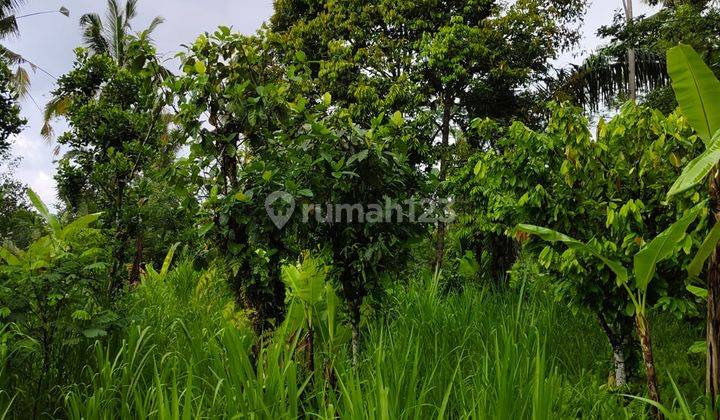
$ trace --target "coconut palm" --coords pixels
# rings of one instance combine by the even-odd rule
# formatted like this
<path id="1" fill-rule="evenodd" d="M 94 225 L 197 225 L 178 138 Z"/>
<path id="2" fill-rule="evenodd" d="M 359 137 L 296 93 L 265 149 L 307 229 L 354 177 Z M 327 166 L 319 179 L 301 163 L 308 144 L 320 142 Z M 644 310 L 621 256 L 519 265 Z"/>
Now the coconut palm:
<path id="1" fill-rule="evenodd" d="M 120 6 L 117 0 L 108 0 L 105 21 L 97 13 L 89 13 L 82 16 L 80 20 L 80 25 L 83 32 L 84 43 L 89 50 L 96 54 L 108 54 L 121 66 L 125 64 L 125 58 L 126 48 L 130 38 L 132 29 L 131 22 L 137 15 L 137 8 L 138 0 L 127 0 L 124 7 Z M 147 37 L 165 20 L 158 16 L 153 19 L 148 28 L 138 34 L 139 37 Z"/>
<path id="2" fill-rule="evenodd" d="M 681 6 L 690 6 L 700 14 L 718 1 L 700 0 L 642 0 L 641 3 L 662 7 L 656 14 L 636 19 L 632 12 L 633 0 L 620 0 L 624 10 L 624 21 L 617 21 L 614 25 L 601 28 L 599 34 L 604 37 L 613 37 L 613 41 L 590 56 L 580 65 L 571 65 L 567 68 L 559 70 L 554 80 L 550 81 L 548 88 L 550 95 L 556 99 L 571 100 L 593 112 L 604 106 L 611 105 L 620 95 L 634 100 L 638 91 L 651 92 L 663 90 L 669 81 L 665 60 L 665 44 L 655 45 L 646 41 L 641 49 L 633 39 L 633 31 L 640 33 L 654 33 L 658 26 L 673 19 L 677 8 Z M 629 32 L 618 38 L 617 33 L 624 30 Z"/>

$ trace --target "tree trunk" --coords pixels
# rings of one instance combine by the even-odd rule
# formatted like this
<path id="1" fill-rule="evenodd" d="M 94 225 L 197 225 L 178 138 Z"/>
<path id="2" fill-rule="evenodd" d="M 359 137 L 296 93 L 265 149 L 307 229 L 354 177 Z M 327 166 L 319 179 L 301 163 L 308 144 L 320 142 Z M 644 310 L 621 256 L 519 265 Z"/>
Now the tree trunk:
<path id="1" fill-rule="evenodd" d="M 706 371 L 706 392 L 709 399 L 713 413 L 718 414 L 717 397 L 720 391 L 720 244 L 718 244 L 708 261 L 707 272 L 707 288 L 708 292 L 707 305 L 707 327 L 706 336 L 707 348 Z M 709 189 L 711 216 L 711 225 L 720 219 L 720 184 L 718 168 L 716 167 L 711 174 Z"/>
<path id="2" fill-rule="evenodd" d="M 621 333 L 616 334 L 611 328 L 603 314 L 598 314 L 598 320 L 610 343 L 613 351 L 614 377 L 615 387 L 621 387 L 627 384 L 627 375 L 626 362 L 623 341 Z"/>
<path id="3" fill-rule="evenodd" d="M 451 119 L 451 110 L 452 104 L 450 96 L 446 95 L 443 104 L 443 111 L 441 131 L 442 138 L 440 160 L 440 169 L 439 178 L 440 182 L 445 181 L 447 174 L 447 150 L 449 146 L 450 127 Z M 444 259 L 445 245 L 446 223 L 440 219 L 437 224 L 436 252 L 435 255 L 434 267 L 436 272 L 440 270 Z"/>
<path id="4" fill-rule="evenodd" d="M 636 67 L 636 53 L 634 48 L 629 48 L 627 52 L 628 66 L 628 86 L 629 96 L 632 101 L 635 102 L 637 98 L 637 90 Z M 633 4 L 632 0 L 623 0 L 626 17 L 626 22 L 628 26 L 631 25 L 634 18 L 633 8 Z"/>
<path id="5" fill-rule="evenodd" d="M 647 379 L 647 385 L 650 399 L 660 404 L 661 401 L 658 389 L 652 346 L 651 342 L 650 327 L 648 320 L 643 314 L 636 314 L 636 325 L 639 338 L 645 366 Z M 664 416 L 657 408 L 653 406 L 651 412 L 654 419 L 659 420 L 663 420 Z"/>
<path id="6" fill-rule="evenodd" d="M 141 268 L 143 257 L 144 243 L 142 231 L 139 231 L 136 238 L 136 250 L 130 275 L 129 281 L 131 285 L 135 285 L 139 284 L 140 280 L 140 276 Z"/>
<path id="7" fill-rule="evenodd" d="M 619 347 L 613 347 L 613 358 L 615 369 L 615 387 L 622 387 L 626 385 L 627 381 L 627 376 L 625 362 L 625 357 L 624 352 L 621 346 Z"/>

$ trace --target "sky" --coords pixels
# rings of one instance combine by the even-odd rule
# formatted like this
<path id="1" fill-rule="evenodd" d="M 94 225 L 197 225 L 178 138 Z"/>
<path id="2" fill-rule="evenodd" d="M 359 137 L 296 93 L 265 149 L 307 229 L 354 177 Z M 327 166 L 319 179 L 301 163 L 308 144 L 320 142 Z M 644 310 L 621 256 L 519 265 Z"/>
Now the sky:
<path id="1" fill-rule="evenodd" d="M 135 31 L 144 29 L 155 16 L 161 16 L 166 20 L 153 35 L 160 57 L 170 60 L 182 48 L 181 44 L 189 44 L 201 33 L 212 30 L 220 25 L 232 26 L 235 30 L 247 34 L 254 33 L 272 14 L 272 0 L 140 0 L 138 17 L 133 23 Z M 24 18 L 19 20 L 20 36 L 7 42 L 8 47 L 56 77 L 64 74 L 72 68 L 75 47 L 81 45 L 81 35 L 78 23 L 79 17 L 88 12 L 105 13 L 105 0 L 31 0 L 19 11 L 18 16 L 35 12 L 50 10 L 58 10 L 63 6 L 70 10 L 70 17 L 55 13 Z M 42 126 L 42 113 L 40 109 L 48 101 L 55 82 L 53 78 L 39 71 L 31 76 L 32 84 L 29 97 L 21 102 L 23 116 L 28 120 L 26 127 L 14 140 L 12 154 L 22 159 L 14 176 L 37 192 L 46 203 L 52 204 L 58 201 L 54 183 L 55 165 L 54 145 L 45 141 L 39 133 Z M 557 61 L 558 66 L 580 61 L 603 42 L 595 33 L 600 26 L 611 23 L 615 12 L 622 9 L 622 0 L 592 0 L 583 27 L 583 37 L 577 49 L 562 55 Z M 635 0 L 636 15 L 650 14 L 654 9 Z M 65 127 L 60 121 L 53 124 L 56 132 L 61 133 Z"/>

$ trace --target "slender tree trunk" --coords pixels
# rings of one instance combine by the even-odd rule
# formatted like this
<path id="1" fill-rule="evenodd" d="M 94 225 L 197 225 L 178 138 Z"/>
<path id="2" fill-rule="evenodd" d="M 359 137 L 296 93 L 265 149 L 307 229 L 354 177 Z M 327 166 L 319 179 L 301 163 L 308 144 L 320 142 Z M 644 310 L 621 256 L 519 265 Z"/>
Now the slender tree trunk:
<path id="1" fill-rule="evenodd" d="M 131 285 L 135 285 L 139 284 L 140 280 L 141 265 L 142 265 L 144 247 L 144 243 L 142 231 L 139 231 L 136 237 L 136 249 L 134 258 L 129 281 Z"/>
<path id="2" fill-rule="evenodd" d="M 720 244 L 718 244 L 708 261 L 707 274 L 707 288 L 708 292 L 707 309 L 707 328 L 706 335 L 707 348 L 706 371 L 706 392 L 713 410 L 718 419 L 720 414 L 716 403 L 717 397 L 720 392 Z M 712 224 L 720 219 L 720 184 L 718 167 L 711 172 L 709 190 Z"/>
<path id="3" fill-rule="evenodd" d="M 360 309 L 358 304 L 357 306 L 354 302 L 350 304 L 354 305 L 351 309 L 352 313 L 351 325 L 352 331 L 351 343 L 352 359 L 352 364 L 355 369 L 358 365 L 359 361 L 359 335 L 360 313 Z"/>
<path id="4" fill-rule="evenodd" d="M 613 347 L 613 357 L 615 369 L 615 386 L 622 387 L 626 385 L 627 381 L 627 376 L 625 362 L 625 357 L 624 352 L 622 347 Z"/>
<path id="5" fill-rule="evenodd" d="M 613 351 L 614 375 L 615 386 L 621 387 L 627 384 L 627 377 L 626 362 L 622 334 L 616 334 L 612 329 L 606 320 L 603 314 L 598 314 L 598 320 L 610 343 Z"/>
<path id="6" fill-rule="evenodd" d="M 445 181 L 447 174 L 447 155 L 449 144 L 452 102 L 450 95 L 446 95 L 443 104 L 443 111 L 441 131 L 441 143 L 440 166 L 439 181 Z M 434 265 L 435 271 L 439 271 L 443 263 L 445 248 L 446 223 L 440 220 L 437 224 L 437 228 L 436 249 Z"/>
<path id="7" fill-rule="evenodd" d="M 629 96 L 632 101 L 635 102 L 637 98 L 637 90 L 636 67 L 636 53 L 634 48 L 629 48 L 627 52 L 628 66 L 628 86 Z M 623 0 L 624 5 L 627 25 L 631 25 L 634 18 L 633 7 L 633 0 Z"/>
<path id="8" fill-rule="evenodd" d="M 642 314 L 636 314 L 636 327 L 640 342 L 646 371 L 648 392 L 651 399 L 659 404 L 661 401 L 658 389 L 657 378 L 655 367 L 651 340 L 650 325 L 646 317 Z M 653 406 L 651 412 L 654 419 L 659 420 L 665 419 L 660 411 Z"/>

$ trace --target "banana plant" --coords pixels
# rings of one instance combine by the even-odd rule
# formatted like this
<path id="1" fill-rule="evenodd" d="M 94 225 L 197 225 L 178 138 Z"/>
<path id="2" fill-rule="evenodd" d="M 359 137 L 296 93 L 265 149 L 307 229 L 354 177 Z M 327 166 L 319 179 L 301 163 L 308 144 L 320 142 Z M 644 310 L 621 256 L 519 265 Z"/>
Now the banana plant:
<path id="1" fill-rule="evenodd" d="M 287 288 L 287 296 L 291 303 L 285 323 L 287 330 L 294 334 L 304 334 L 304 347 L 308 369 L 311 374 L 315 374 L 315 361 L 317 344 L 323 345 L 326 354 L 331 356 L 339 353 L 340 347 L 349 341 L 350 331 L 347 327 L 338 323 L 338 298 L 331 283 L 327 281 L 329 267 L 325 265 L 318 259 L 312 257 L 305 253 L 301 262 L 294 265 L 286 265 L 282 267 L 281 276 Z M 324 360 L 324 369 L 327 374 L 332 374 L 333 368 L 333 360 Z"/>
<path id="2" fill-rule="evenodd" d="M 673 256 L 683 240 L 690 225 L 695 221 L 705 208 L 706 203 L 702 202 L 691 209 L 680 219 L 642 248 L 634 257 L 632 271 L 627 268 L 620 262 L 608 258 L 590 244 L 585 243 L 561 233 L 547 228 L 524 224 L 518 225 L 517 230 L 539 237 L 547 242 L 561 242 L 571 248 L 595 257 L 601 261 L 615 274 L 617 284 L 626 290 L 634 308 L 637 331 L 647 375 L 647 385 L 650 398 L 659 404 L 661 400 L 659 394 L 651 340 L 650 325 L 647 316 L 647 297 L 650 284 L 655 275 L 657 264 Z M 652 407 L 654 418 L 662 418 L 662 414 L 657 409 Z M 634 279 L 634 290 L 632 284 L 630 279 Z"/>
<path id="3" fill-rule="evenodd" d="M 686 45 L 679 45 L 667 51 L 667 63 L 676 97 L 682 112 L 705 144 L 706 150 L 687 165 L 668 193 L 668 198 L 682 193 L 695 186 L 708 180 L 708 193 L 711 205 L 711 221 L 714 225 L 688 268 L 691 277 L 699 276 L 707 260 L 707 361 L 706 390 L 713 412 L 719 411 L 716 403 L 720 390 L 720 195 L 720 175 L 717 164 L 720 160 L 720 83 L 712 71 L 692 48 Z"/>

